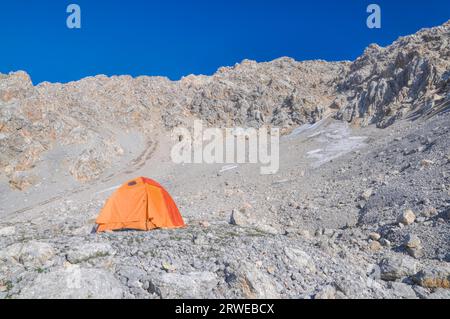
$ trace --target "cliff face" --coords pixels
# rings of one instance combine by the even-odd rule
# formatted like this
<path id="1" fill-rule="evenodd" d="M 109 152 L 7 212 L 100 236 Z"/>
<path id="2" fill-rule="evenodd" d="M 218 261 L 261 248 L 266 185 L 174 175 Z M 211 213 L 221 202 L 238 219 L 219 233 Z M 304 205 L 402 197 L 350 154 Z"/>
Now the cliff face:
<path id="1" fill-rule="evenodd" d="M 96 76 L 65 84 L 43 83 L 34 87 L 27 73 L 19 72 L 0 76 L 0 171 L 12 179 L 33 168 L 41 155 L 57 146 L 76 146 L 77 152 L 69 161 L 68 170 L 75 179 L 83 181 L 97 178 L 106 167 L 124 154 L 118 139 L 118 132 L 138 129 L 143 131 L 143 138 L 149 139 L 157 133 L 163 133 L 180 124 L 189 124 L 192 118 L 201 118 L 210 125 L 225 126 L 251 126 L 272 125 L 285 129 L 305 123 L 312 123 L 328 115 L 363 126 L 372 124 L 383 128 L 408 115 L 428 115 L 448 108 L 449 101 L 450 73 L 449 22 L 439 27 L 423 30 L 414 35 L 401 38 L 386 49 L 372 44 L 357 61 L 332 63 L 321 61 L 297 62 L 289 58 L 281 58 L 264 64 L 246 60 L 232 67 L 223 67 L 211 76 L 189 76 L 175 82 L 162 77 Z"/>
<path id="2" fill-rule="evenodd" d="M 414 35 L 401 38 L 389 47 L 383 48 L 376 45 L 370 46 L 359 59 L 353 62 L 344 80 L 338 86 L 338 91 L 344 94 L 345 100 L 343 107 L 338 113 L 338 117 L 350 121 L 357 121 L 364 125 L 371 124 L 376 124 L 380 127 L 385 127 L 391 124 L 397 119 L 405 116 L 412 111 L 421 114 L 429 112 L 448 104 L 449 100 L 450 66 L 450 23 L 448 22 L 442 26 L 423 30 Z"/>

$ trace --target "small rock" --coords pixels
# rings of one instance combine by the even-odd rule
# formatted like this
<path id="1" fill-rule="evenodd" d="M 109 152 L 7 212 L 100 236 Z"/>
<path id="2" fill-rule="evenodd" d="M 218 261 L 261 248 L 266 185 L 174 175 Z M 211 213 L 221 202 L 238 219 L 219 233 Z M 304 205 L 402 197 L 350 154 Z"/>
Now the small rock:
<path id="1" fill-rule="evenodd" d="M 391 242 L 388 240 L 384 238 L 381 238 L 380 240 L 380 244 L 385 247 L 389 247 L 391 246 Z"/>
<path id="2" fill-rule="evenodd" d="M 409 255 L 415 258 L 422 258 L 424 254 L 423 251 L 421 244 L 420 238 L 416 235 L 408 234 L 404 242 L 404 246 L 405 246 Z"/>
<path id="3" fill-rule="evenodd" d="M 422 248 L 421 247 L 419 248 L 407 248 L 407 251 L 410 256 L 414 258 L 419 259 L 423 257 L 424 256 L 424 252 Z"/>
<path id="4" fill-rule="evenodd" d="M 267 272 L 270 274 L 274 274 L 276 270 L 277 269 L 273 266 L 269 266 L 268 268 L 267 266 Z"/>
<path id="5" fill-rule="evenodd" d="M 377 241 L 371 241 L 369 244 L 369 250 L 373 252 L 377 252 L 381 250 L 382 249 L 382 245 Z"/>
<path id="6" fill-rule="evenodd" d="M 193 243 L 197 245 L 203 245 L 208 243 L 208 239 L 202 234 L 194 234 L 192 240 Z"/>
<path id="7" fill-rule="evenodd" d="M 332 229 L 324 229 L 323 234 L 324 235 L 328 237 L 332 237 L 335 233 L 336 232 Z"/>
<path id="8" fill-rule="evenodd" d="M 366 201 L 371 197 L 373 193 L 373 189 L 371 188 L 367 189 L 360 195 L 360 198 Z"/>
<path id="9" fill-rule="evenodd" d="M 298 233 L 300 236 L 306 239 L 311 239 L 312 237 L 312 236 L 308 230 L 299 230 Z"/>
<path id="10" fill-rule="evenodd" d="M 241 210 L 235 209 L 234 208 L 231 214 L 229 223 L 232 225 L 241 226 L 248 226 L 250 223 L 251 222 L 250 217 L 246 210 L 244 209 L 239 209 Z"/>
<path id="11" fill-rule="evenodd" d="M 398 217 L 398 223 L 405 225 L 409 225 L 415 222 L 416 217 L 413 211 L 409 209 L 405 211 L 400 215 Z"/>
<path id="12" fill-rule="evenodd" d="M 413 279 L 416 283 L 423 287 L 428 288 L 439 288 L 450 289 L 450 265 L 446 264 L 446 265 L 439 266 L 429 269 L 425 269 L 419 272 Z"/>
<path id="13" fill-rule="evenodd" d="M 296 209 L 300 209 L 301 207 L 301 205 L 294 201 L 290 201 L 288 205 L 291 207 L 295 208 Z"/>
<path id="14" fill-rule="evenodd" d="M 411 276 L 417 273 L 417 262 L 412 258 L 399 255 L 396 255 L 383 259 L 381 263 L 380 262 L 381 279 L 388 281 L 394 281 L 401 278 Z"/>
<path id="15" fill-rule="evenodd" d="M 426 218 L 422 216 L 418 217 L 417 216 L 416 222 L 419 223 L 424 223 L 426 220 Z"/>
<path id="16" fill-rule="evenodd" d="M 318 228 L 317 230 L 316 228 L 316 232 L 315 230 L 314 236 L 318 237 L 323 235 L 324 233 L 324 229 L 322 228 Z"/>
<path id="17" fill-rule="evenodd" d="M 437 209 L 436 208 L 431 206 L 428 206 L 424 208 L 421 213 L 424 217 L 429 218 L 437 215 L 438 213 Z"/>
<path id="18" fill-rule="evenodd" d="M 314 299 L 320 299 L 329 300 L 336 299 L 336 290 L 333 286 L 329 285 L 328 285 L 322 289 L 317 293 L 314 295 Z"/>
<path id="19" fill-rule="evenodd" d="M 311 271 L 315 271 L 316 267 L 314 261 L 311 256 L 310 256 L 305 252 L 297 248 L 289 247 L 285 247 L 284 251 L 289 260 L 291 261 L 293 265 L 300 269 L 305 269 L 305 268 Z"/>
<path id="20" fill-rule="evenodd" d="M 8 226 L 10 227 L 5 227 L 0 229 L 0 236 L 11 236 L 15 234 L 16 230 L 14 226 Z"/>
<path id="21" fill-rule="evenodd" d="M 419 237 L 415 235 L 409 234 L 408 234 L 404 242 L 404 245 L 408 248 L 420 248 L 421 246 L 421 241 Z"/>
<path id="22" fill-rule="evenodd" d="M 375 241 L 379 241 L 381 237 L 381 235 L 379 233 L 373 232 L 369 234 L 369 238 Z"/>
<path id="23" fill-rule="evenodd" d="M 420 164 L 422 167 L 429 167 L 435 164 L 434 163 L 433 161 L 424 159 L 424 160 L 421 161 Z"/>
<path id="24" fill-rule="evenodd" d="M 163 262 L 162 265 L 162 269 L 166 271 L 167 272 L 174 272 L 176 269 L 177 268 L 173 265 L 167 262 Z"/>
<path id="25" fill-rule="evenodd" d="M 199 224 L 201 227 L 206 227 L 204 228 L 210 227 L 210 223 L 207 221 L 200 221 Z"/>

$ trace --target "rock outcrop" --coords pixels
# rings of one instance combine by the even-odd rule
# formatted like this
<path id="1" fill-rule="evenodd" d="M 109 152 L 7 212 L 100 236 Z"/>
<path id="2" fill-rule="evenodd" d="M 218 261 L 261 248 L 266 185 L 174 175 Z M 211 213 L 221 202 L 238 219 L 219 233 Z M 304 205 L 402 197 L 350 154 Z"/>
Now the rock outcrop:
<path id="1" fill-rule="evenodd" d="M 375 124 L 380 127 L 385 127 L 391 124 L 397 119 L 402 118 L 414 112 L 416 116 L 428 112 L 432 112 L 440 108 L 448 108 L 450 100 L 449 92 L 450 84 L 449 72 L 450 50 L 450 21 L 442 26 L 430 29 L 425 29 L 411 36 L 402 37 L 389 47 L 383 48 L 373 44 L 351 66 L 343 82 L 339 83 L 339 92 L 343 93 L 346 98 L 346 104 L 338 113 L 337 117 L 349 121 L 356 122 L 362 125 Z"/>

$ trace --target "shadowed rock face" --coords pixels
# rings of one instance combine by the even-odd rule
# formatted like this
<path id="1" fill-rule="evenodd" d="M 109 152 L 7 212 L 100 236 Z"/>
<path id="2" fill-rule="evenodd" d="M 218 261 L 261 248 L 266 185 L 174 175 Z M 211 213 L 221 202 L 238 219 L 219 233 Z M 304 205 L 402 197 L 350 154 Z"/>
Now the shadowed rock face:
<path id="1" fill-rule="evenodd" d="M 450 22 L 439 27 L 423 30 L 414 35 L 401 38 L 385 49 L 372 44 L 357 61 L 332 63 L 321 61 L 297 62 L 289 58 L 281 58 L 264 64 L 246 60 L 232 67 L 222 67 L 212 76 L 188 76 L 176 82 L 160 77 L 96 76 L 65 84 L 42 83 L 34 87 L 28 75 L 24 71 L 0 76 L 0 171 L 14 180 L 14 173 L 31 170 L 43 153 L 59 145 L 80 145 L 68 168 L 73 177 L 81 182 L 96 179 L 121 153 L 116 130 L 143 129 L 146 137 L 188 122 L 193 118 L 201 118 L 211 125 L 252 126 L 271 125 L 287 129 L 293 126 L 314 122 L 332 113 L 336 118 L 362 125 L 375 124 L 380 127 L 385 127 L 413 112 L 420 114 L 448 108 L 450 82 L 449 75 L 450 55 L 449 42 Z M 89 141 L 97 141 L 94 148 Z"/>

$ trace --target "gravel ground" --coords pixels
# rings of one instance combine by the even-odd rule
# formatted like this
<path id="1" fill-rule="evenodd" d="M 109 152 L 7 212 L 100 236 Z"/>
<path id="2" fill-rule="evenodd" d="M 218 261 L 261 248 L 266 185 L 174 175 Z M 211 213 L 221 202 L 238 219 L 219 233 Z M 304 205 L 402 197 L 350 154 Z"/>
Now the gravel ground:
<path id="1" fill-rule="evenodd" d="M 450 206 L 449 169 L 450 114 L 442 114 L 427 120 L 401 121 L 386 129 L 354 128 L 332 120 L 324 121 L 313 128 L 281 139 L 281 168 L 277 175 L 260 176 L 258 166 L 245 165 L 220 173 L 221 167 L 217 165 L 176 165 L 165 159 L 168 150 L 161 146 L 141 170 L 161 181 L 169 190 L 177 202 L 188 226 L 184 229 L 143 232 L 132 231 L 97 234 L 91 234 L 94 219 L 110 194 L 114 181 L 98 185 L 2 219 L 0 226 L 0 296 L 4 298 L 85 298 L 89 297 L 116 298 L 449 298 L 449 245 L 450 231 L 448 211 Z M 325 151 L 320 159 L 307 155 L 316 149 L 329 150 L 341 140 L 364 140 L 356 146 L 335 148 L 335 152 Z M 399 222 L 399 215 L 410 209 L 416 217 L 410 225 Z"/>

